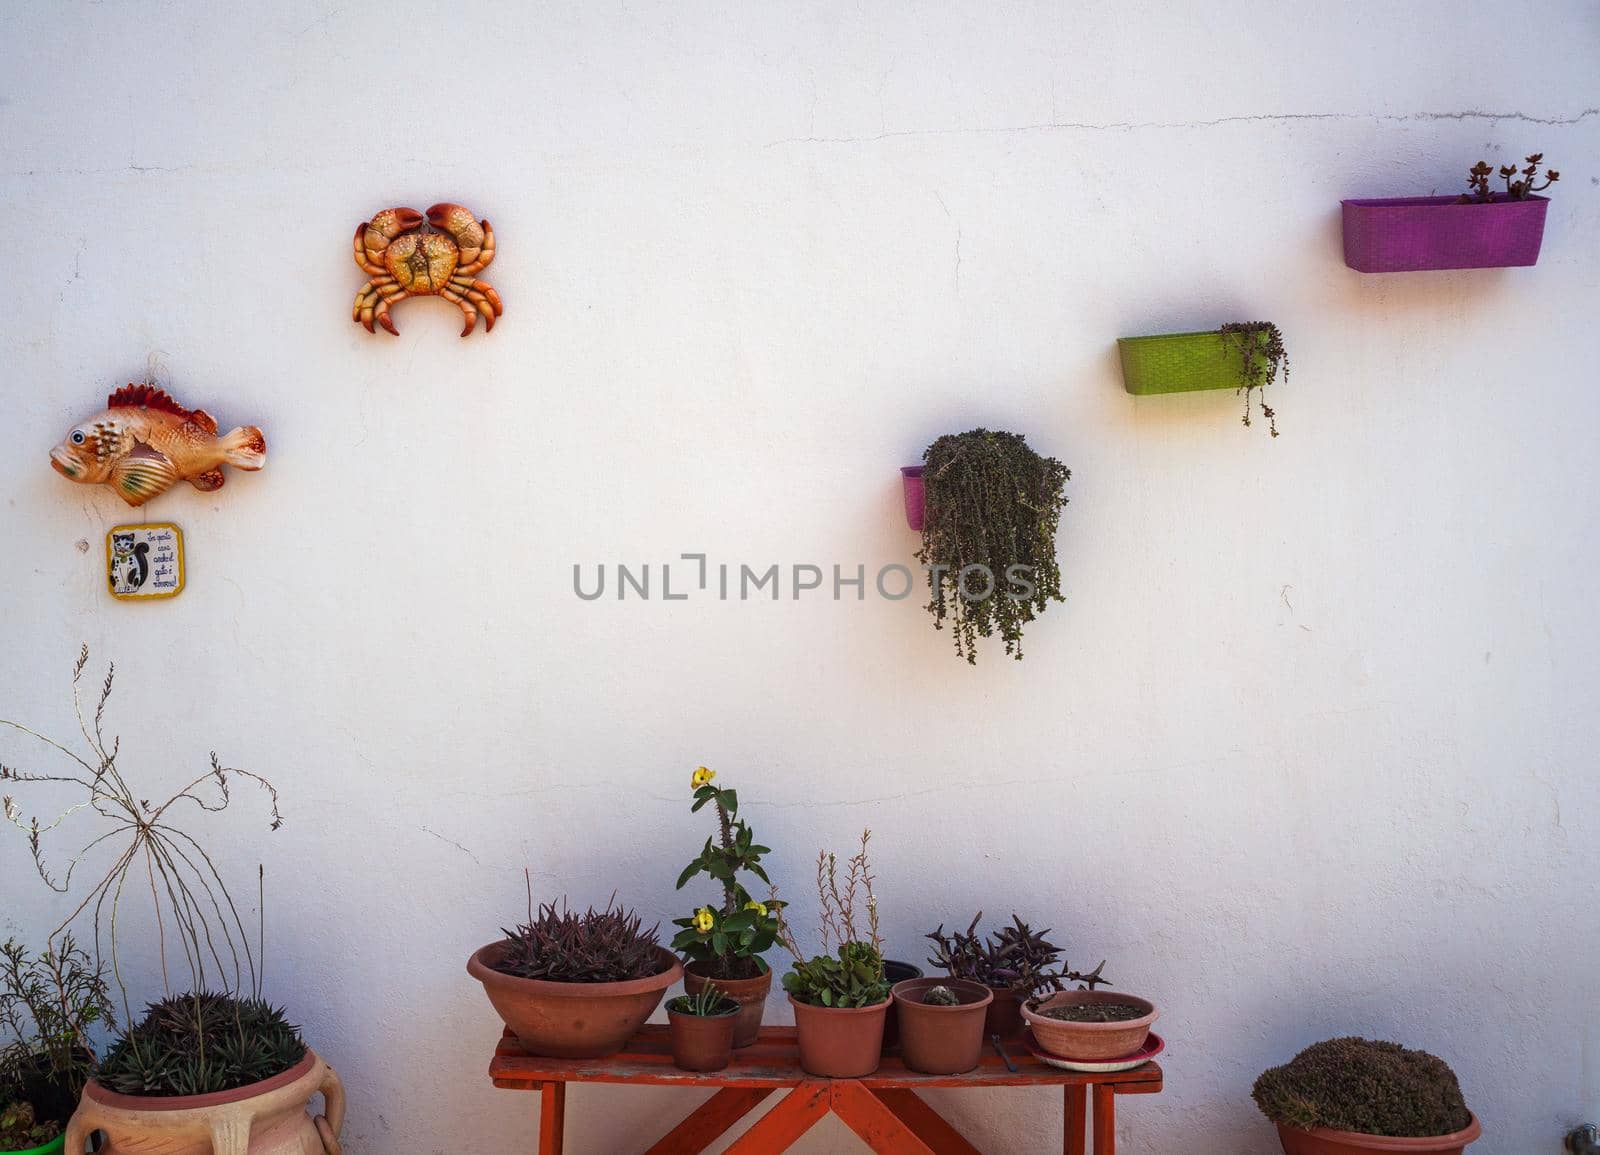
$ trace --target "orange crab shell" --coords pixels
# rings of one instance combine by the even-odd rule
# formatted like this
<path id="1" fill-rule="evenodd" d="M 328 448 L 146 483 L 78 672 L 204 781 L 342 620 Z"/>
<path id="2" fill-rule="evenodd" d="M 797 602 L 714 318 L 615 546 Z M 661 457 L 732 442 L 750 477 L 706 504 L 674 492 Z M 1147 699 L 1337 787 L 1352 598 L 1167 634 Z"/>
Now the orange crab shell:
<path id="1" fill-rule="evenodd" d="M 433 295 L 447 286 L 458 264 L 460 254 L 457 245 L 447 237 L 437 233 L 411 233 L 402 236 L 389 245 L 383 256 L 384 265 L 402 288 L 410 295 Z"/>

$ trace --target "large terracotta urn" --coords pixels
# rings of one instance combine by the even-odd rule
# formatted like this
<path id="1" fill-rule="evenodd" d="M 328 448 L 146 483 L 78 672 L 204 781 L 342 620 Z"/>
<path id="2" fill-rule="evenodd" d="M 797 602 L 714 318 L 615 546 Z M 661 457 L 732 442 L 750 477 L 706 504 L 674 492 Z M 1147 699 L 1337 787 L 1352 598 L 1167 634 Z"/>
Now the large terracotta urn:
<path id="1" fill-rule="evenodd" d="M 341 1155 L 340 1136 L 345 1112 L 345 1094 L 337 1074 L 309 1047 L 304 1058 L 291 1069 L 271 1078 L 233 1090 L 193 1096 L 131 1096 L 110 1091 L 91 1079 L 66 1130 L 66 1150 L 84 1151 L 90 1134 L 100 1130 L 107 1138 L 98 1155 Z M 324 1114 L 313 1117 L 307 1110 L 309 1101 L 320 1092 L 324 1099 Z"/>

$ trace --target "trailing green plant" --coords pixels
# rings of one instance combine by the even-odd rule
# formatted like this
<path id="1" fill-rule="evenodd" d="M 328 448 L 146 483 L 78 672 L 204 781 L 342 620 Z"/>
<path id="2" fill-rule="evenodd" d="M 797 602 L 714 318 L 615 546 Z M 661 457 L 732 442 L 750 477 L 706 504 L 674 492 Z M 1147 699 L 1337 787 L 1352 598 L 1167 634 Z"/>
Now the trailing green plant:
<path id="1" fill-rule="evenodd" d="M 1007 654 L 1021 660 L 1023 628 L 1053 601 L 1063 601 L 1055 541 L 1069 470 L 1058 461 L 1035 453 L 1021 435 L 977 429 L 936 439 L 924 453 L 925 518 L 919 559 L 927 571 L 930 600 L 927 607 L 939 629 L 949 619 L 957 654 L 976 665 L 976 639 L 1000 634 Z"/>
<path id="2" fill-rule="evenodd" d="M 1327 1128 L 1383 1137 L 1416 1138 L 1451 1134 L 1468 1126 L 1470 1118 L 1456 1075 L 1442 1059 L 1423 1051 L 1410 1050 L 1394 1043 L 1346 1036 L 1313 1044 L 1285 1065 L 1266 1070 L 1256 1081 L 1251 1095 L 1262 1112 L 1271 1121 L 1303 1129 Z"/>
<path id="3" fill-rule="evenodd" d="M 1011 924 L 991 933 L 986 941 L 976 933 L 983 914 L 979 911 L 965 932 L 945 933 L 942 925 L 925 936 L 935 944 L 935 952 L 927 961 L 953 977 L 976 982 L 997 990 L 1010 990 L 1031 1001 L 1044 992 L 1065 991 L 1067 983 L 1078 983 L 1080 989 L 1092 989 L 1097 985 L 1111 985 L 1102 975 L 1104 960 L 1093 971 L 1082 973 L 1072 970 L 1061 958 L 1061 949 L 1046 939 L 1051 930 L 1035 931 L 1013 912 Z"/>
<path id="4" fill-rule="evenodd" d="M 793 965 L 781 982 L 785 990 L 800 1002 L 828 1007 L 853 1008 L 877 1005 L 888 999 L 890 985 L 884 973 L 878 911 L 868 853 L 870 829 L 861 835 L 860 850 L 847 861 L 843 887 L 839 884 L 837 856 L 831 852 L 818 853 L 816 883 L 819 897 L 821 954 L 806 957 L 779 907 L 779 940 L 793 957 Z M 858 901 L 864 908 L 864 919 L 857 912 Z"/>
<path id="5" fill-rule="evenodd" d="M 1271 437 L 1279 436 L 1275 421 L 1275 410 L 1267 405 L 1266 387 L 1276 381 L 1281 369 L 1284 384 L 1289 383 L 1290 363 L 1280 330 L 1271 322 L 1224 323 L 1219 330 L 1225 347 L 1238 352 L 1241 361 L 1239 392 L 1244 393 L 1245 403 L 1242 421 L 1246 427 L 1251 426 L 1250 406 L 1252 392 L 1258 389 L 1261 414 L 1268 420 Z"/>
<path id="6" fill-rule="evenodd" d="M 50 1143 L 63 1129 L 63 1123 L 53 1120 L 39 1121 L 31 1104 L 25 1101 L 7 1100 L 0 1098 L 0 1151 L 25 1151 Z"/>
<path id="7" fill-rule="evenodd" d="M 1538 169 L 1543 160 L 1543 153 L 1535 153 L 1525 157 L 1526 167 L 1519 169 L 1514 165 L 1501 165 L 1497 172 L 1505 184 L 1505 193 L 1497 193 L 1490 188 L 1491 165 L 1481 159 L 1469 171 L 1469 192 L 1461 195 L 1457 202 L 1464 204 L 1483 204 L 1526 200 L 1533 194 L 1545 190 L 1560 179 L 1559 172 L 1548 168 L 1544 174 L 1544 183 L 1539 185 L 1532 183 L 1538 178 Z"/>
<path id="8" fill-rule="evenodd" d="M 739 1004 L 725 995 L 709 981 L 697 993 L 680 995 L 668 1001 L 668 1009 L 677 1013 L 699 1017 L 718 1017 L 739 1012 Z"/>
<path id="9" fill-rule="evenodd" d="M 38 876 L 57 893 L 69 894 L 77 870 L 96 857 L 104 865 L 93 868 L 96 880 L 48 939 L 54 943 L 81 914 L 92 917 L 94 956 L 97 961 L 108 957 L 126 1017 L 132 1018 L 119 964 L 120 915 L 124 898 L 147 891 L 153 905 L 164 993 L 172 993 L 168 955 L 180 952 L 193 990 L 219 984 L 229 991 L 261 996 L 258 961 L 237 907 L 210 854 L 178 821 L 187 807 L 214 813 L 228 808 L 233 780 L 244 779 L 262 788 L 270 799 L 272 831 L 281 827 L 277 792 L 268 780 L 250 771 L 223 765 L 212 751 L 209 769 L 157 804 L 135 787 L 120 765 L 120 736 L 105 738 L 102 722 L 114 685 L 114 665 L 108 666 L 92 716 L 86 715 L 79 689 L 90 651 L 84 646 L 71 674 L 73 705 L 87 749 L 81 752 L 14 721 L 0 719 L 0 725 L 31 737 L 76 764 L 62 773 L 35 773 L 0 764 L 0 781 L 29 785 L 48 783 L 76 787 L 83 796 L 50 821 L 25 816 L 13 796 L 3 796 L 3 816 L 26 834 Z M 106 826 L 69 858 L 63 871 L 52 870 L 45 844 L 72 816 L 85 810 L 100 818 Z"/>
<path id="10" fill-rule="evenodd" d="M 709 805 L 715 806 L 718 822 L 716 841 L 708 837 L 700 854 L 684 868 L 676 883 L 678 890 L 701 872 L 720 883 L 723 894 L 720 906 L 704 905 L 689 916 L 672 921 L 679 929 L 670 946 L 691 962 L 703 964 L 706 977 L 726 980 L 752 978 L 768 972 L 768 964 L 760 957 L 777 939 L 781 901 L 760 902 L 752 897 L 737 877 L 743 870 L 771 885 L 760 859 L 771 849 L 756 842 L 746 822 L 738 817 L 738 798 L 735 789 L 714 787 L 715 772 L 701 765 L 690 778 L 693 795 L 692 814 Z"/>
<path id="11" fill-rule="evenodd" d="M 230 1090 L 259 1082 L 290 1069 L 307 1054 L 298 1027 L 287 1022 L 282 1010 L 256 998 L 238 998 L 218 992 L 196 991 L 151 1003 L 143 1017 L 110 1048 L 96 1075 L 96 1081 L 114 1091 L 131 1095 L 158 1096 L 194 1095 Z"/>
<path id="12" fill-rule="evenodd" d="M 90 1031 L 100 1025 L 115 1028 L 115 1017 L 102 969 L 79 947 L 70 933 L 63 934 L 60 944 L 35 956 L 13 938 L 0 947 L 0 1024 L 7 1038 L 0 1050 L 0 1090 L 8 1086 L 25 1089 L 40 1119 L 66 1122 L 96 1062 Z"/>
<path id="13" fill-rule="evenodd" d="M 560 910 L 552 903 L 541 904 L 536 913 L 533 908 L 530 880 L 529 922 L 503 931 L 507 947 L 493 969 L 519 977 L 553 982 L 596 983 L 625 981 L 658 975 L 662 969 L 656 926 L 643 930 L 641 917 L 629 909 L 615 906 L 615 894 L 602 911 L 589 907 L 582 915 L 568 907 L 564 899 Z"/>

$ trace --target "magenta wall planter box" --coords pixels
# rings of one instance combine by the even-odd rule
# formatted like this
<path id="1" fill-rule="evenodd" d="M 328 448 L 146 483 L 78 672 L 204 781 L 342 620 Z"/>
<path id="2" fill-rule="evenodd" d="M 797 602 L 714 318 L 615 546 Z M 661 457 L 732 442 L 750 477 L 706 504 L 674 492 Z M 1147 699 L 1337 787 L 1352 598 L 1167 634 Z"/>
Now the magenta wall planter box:
<path id="1" fill-rule="evenodd" d="M 1383 199 L 1348 199 L 1342 201 L 1344 255 L 1347 266 L 1368 273 L 1535 265 L 1540 251 L 1549 199 L 1531 195 L 1527 200 L 1461 204 L 1457 197 L 1426 197 Z"/>
<path id="2" fill-rule="evenodd" d="M 905 514 L 909 527 L 919 532 L 923 529 L 925 510 L 925 493 L 923 477 L 924 466 L 901 467 L 903 481 Z"/>

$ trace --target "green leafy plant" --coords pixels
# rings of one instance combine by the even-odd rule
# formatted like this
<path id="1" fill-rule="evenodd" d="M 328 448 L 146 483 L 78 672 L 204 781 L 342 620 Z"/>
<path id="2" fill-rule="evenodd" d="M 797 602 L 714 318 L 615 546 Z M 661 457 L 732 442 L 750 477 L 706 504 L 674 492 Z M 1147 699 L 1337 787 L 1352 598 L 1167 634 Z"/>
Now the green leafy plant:
<path id="1" fill-rule="evenodd" d="M 701 765 L 692 775 L 693 813 L 709 805 L 715 806 L 718 825 L 715 843 L 709 836 L 700 854 L 684 868 L 676 883 L 678 890 L 702 872 L 721 884 L 723 895 L 720 906 L 703 905 L 690 916 L 672 920 L 679 929 L 670 946 L 691 962 L 703 964 L 706 977 L 725 980 L 752 978 L 768 972 L 768 965 L 760 956 L 774 945 L 779 932 L 778 914 L 783 904 L 774 899 L 764 902 L 754 900 L 737 877 L 743 870 L 771 885 L 760 858 L 771 849 L 757 843 L 745 820 L 737 818 L 738 798 L 735 789 L 714 787 L 715 772 Z"/>
<path id="2" fill-rule="evenodd" d="M 1485 204 L 1503 201 L 1520 201 L 1549 187 L 1560 179 L 1560 173 L 1552 169 L 1546 169 L 1544 183 L 1539 185 L 1532 183 L 1537 179 L 1539 166 L 1543 160 L 1543 153 L 1536 153 L 1525 157 L 1526 167 L 1519 169 L 1514 165 L 1501 165 L 1497 171 L 1505 184 L 1505 193 L 1497 193 L 1490 188 L 1490 176 L 1494 171 L 1486 161 L 1480 160 L 1469 171 L 1469 192 L 1460 195 L 1458 204 Z"/>
<path id="3" fill-rule="evenodd" d="M 656 926 L 643 930 L 641 917 L 629 909 L 616 906 L 614 895 L 602 911 L 590 907 L 581 915 L 563 903 L 559 911 L 553 903 L 546 903 L 533 910 L 530 881 L 529 922 L 503 931 L 507 946 L 494 969 L 523 978 L 557 982 L 588 983 L 618 982 L 653 976 L 663 971 Z"/>
<path id="4" fill-rule="evenodd" d="M 1242 422 L 1247 427 L 1251 426 L 1250 406 L 1252 392 L 1258 389 L 1261 414 L 1268 420 L 1271 437 L 1279 436 L 1275 421 L 1275 410 L 1267 405 L 1265 388 L 1276 380 L 1281 370 L 1283 381 L 1287 385 L 1290 374 L 1290 363 L 1280 330 L 1272 322 L 1242 322 L 1225 324 L 1219 330 L 1225 347 L 1238 352 L 1241 362 L 1239 391 L 1244 394 L 1245 404 Z"/>
<path id="5" fill-rule="evenodd" d="M 13 938 L 0 947 L 0 1023 L 9 1039 L 0 1050 L 0 1089 L 11 1087 L 21 1089 L 40 1120 L 64 1123 L 76 1105 L 83 1086 L 93 1072 L 95 1057 L 89 1032 L 99 1024 L 115 1027 L 115 1018 L 104 974 L 68 933 L 63 935 L 60 944 L 35 956 Z"/>
<path id="6" fill-rule="evenodd" d="M 1007 654 L 1022 659 L 1022 629 L 1053 601 L 1063 601 L 1055 542 L 1069 469 L 1029 448 L 1022 435 L 978 429 L 938 438 L 924 453 L 925 515 L 921 550 L 916 555 L 927 570 L 930 596 L 927 607 L 939 629 L 949 619 L 957 654 L 976 665 L 976 639 L 1000 633 Z"/>
<path id="7" fill-rule="evenodd" d="M 143 1018 L 120 1038 L 108 1052 L 95 1077 L 99 1083 L 118 1093 L 149 1096 L 193 1095 L 230 1090 L 267 1079 L 293 1067 L 307 1052 L 298 1028 L 286 1022 L 283 1011 L 261 1000 L 198 990 L 150 1004 Z"/>
<path id="8" fill-rule="evenodd" d="M 983 914 L 979 911 L 965 932 L 945 933 L 942 925 L 925 936 L 935 944 L 935 952 L 927 961 L 953 977 L 980 983 L 996 990 L 1009 990 L 1030 999 L 1044 992 L 1064 991 L 1067 983 L 1076 983 L 1084 990 L 1111 983 L 1101 975 L 1105 962 L 1086 974 L 1071 970 L 1061 959 L 1061 949 L 1048 941 L 1049 928 L 1036 932 L 1013 912 L 1011 924 L 991 933 L 986 941 L 976 933 Z"/>
<path id="9" fill-rule="evenodd" d="M 1451 1134 L 1468 1126 L 1470 1118 L 1456 1075 L 1443 1060 L 1427 1052 L 1411 1050 L 1391 1042 L 1345 1037 L 1314 1043 L 1285 1065 L 1266 1070 L 1255 1082 L 1251 1097 L 1270 1121 L 1304 1129 L 1326 1128 L 1384 1137 L 1430 1137 Z"/>
<path id="10" fill-rule="evenodd" d="M 23 1151 L 48 1144 L 64 1129 L 62 1123 L 52 1120 L 41 1122 L 36 1120 L 34 1109 L 30 1103 L 23 1101 L 0 1101 L 0 1151 Z"/>
<path id="11" fill-rule="evenodd" d="M 779 909 L 779 941 L 793 955 L 794 963 L 781 982 L 785 990 L 800 1002 L 828 1007 L 855 1008 L 880 1004 L 888 998 L 890 985 L 884 973 L 878 912 L 868 854 L 869 829 L 861 835 L 860 850 L 847 862 L 843 887 L 839 883 L 837 857 L 831 852 L 818 853 L 816 883 L 819 897 L 821 954 L 807 958 Z M 858 918 L 857 903 L 864 904 L 865 919 Z"/>
<path id="12" fill-rule="evenodd" d="M 725 995 L 709 982 L 696 993 L 680 995 L 668 1001 L 668 1009 L 677 1013 L 699 1017 L 719 1017 L 737 1013 L 740 1008 L 738 1003 Z"/>

